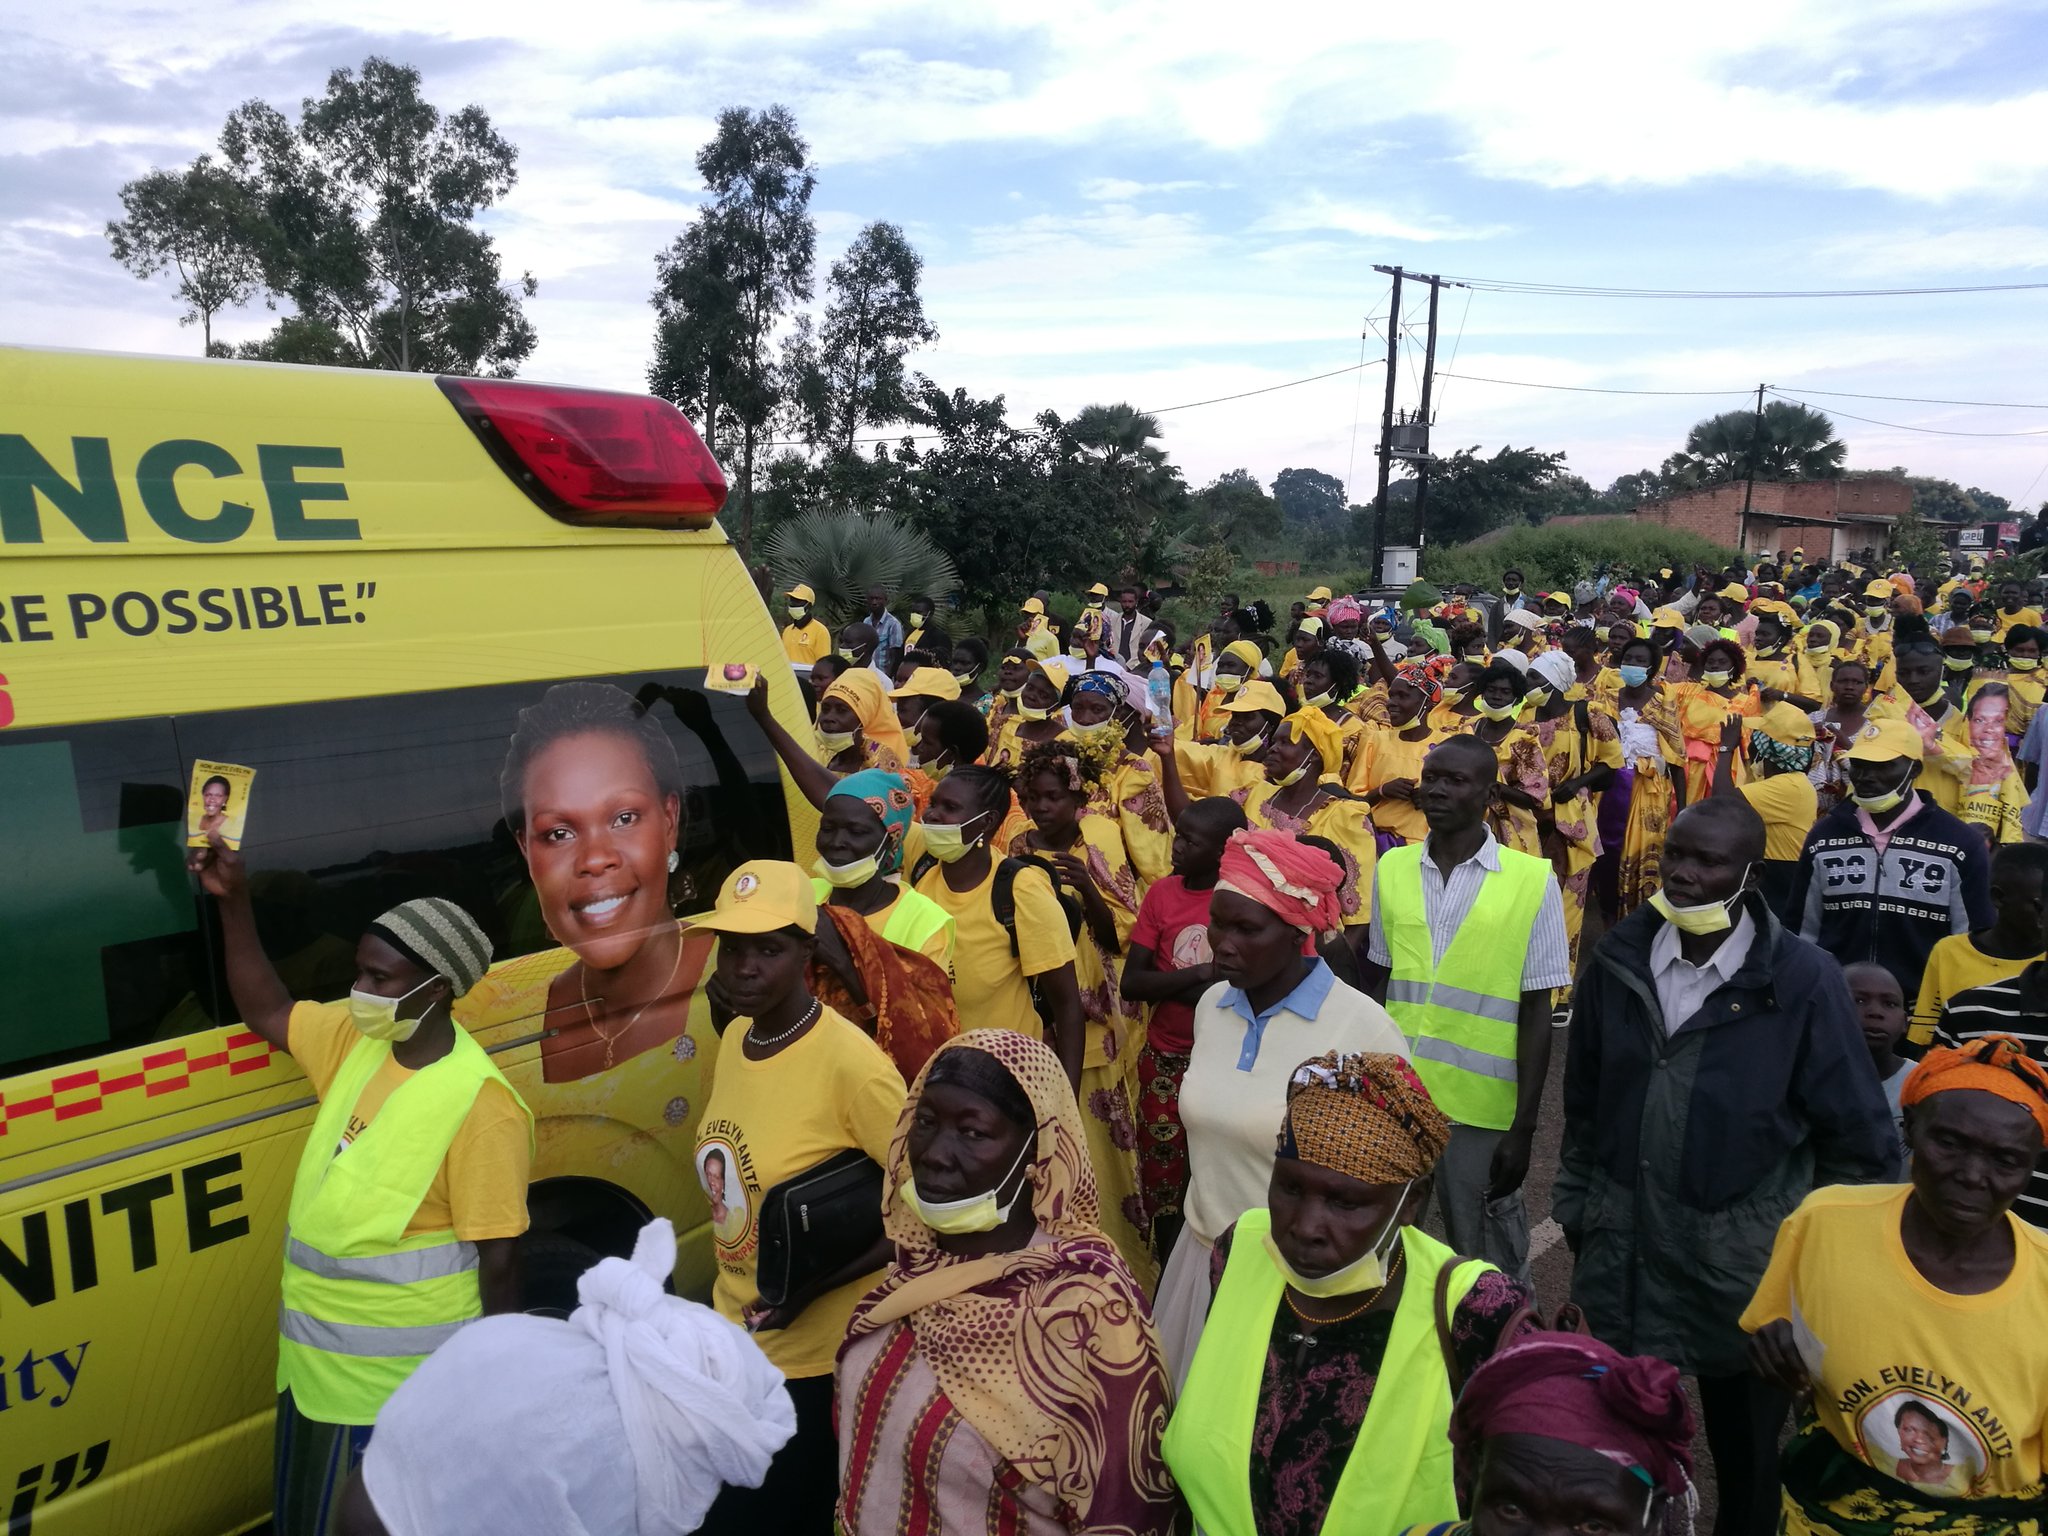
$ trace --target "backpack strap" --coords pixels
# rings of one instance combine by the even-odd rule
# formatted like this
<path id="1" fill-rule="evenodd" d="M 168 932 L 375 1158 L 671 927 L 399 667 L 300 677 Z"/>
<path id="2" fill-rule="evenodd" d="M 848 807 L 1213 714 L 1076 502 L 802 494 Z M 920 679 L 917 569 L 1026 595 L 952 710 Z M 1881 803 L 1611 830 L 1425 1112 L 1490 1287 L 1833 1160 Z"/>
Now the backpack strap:
<path id="1" fill-rule="evenodd" d="M 996 920 L 1008 935 L 1011 955 L 1019 958 L 1020 952 L 1016 921 L 1015 882 L 1018 871 L 1025 861 L 1012 856 L 1004 856 L 997 862 L 991 890 L 991 910 Z"/>
<path id="2" fill-rule="evenodd" d="M 1579 754 L 1578 777 L 1583 778 L 1588 770 L 1588 757 L 1590 741 L 1590 718 L 1589 701 L 1583 698 L 1572 702 L 1578 735 Z"/>
<path id="3" fill-rule="evenodd" d="M 1449 1291 L 1454 1274 L 1470 1264 L 1485 1261 L 1456 1256 L 1443 1264 L 1438 1271 L 1435 1284 L 1433 1308 L 1436 1332 L 1453 1402 L 1457 1400 L 1464 1384 L 1464 1376 L 1459 1366 L 1452 1340 L 1449 1300 Z"/>
<path id="4" fill-rule="evenodd" d="M 939 865 L 935 856 L 929 853 L 921 854 L 911 872 L 910 879 L 911 885 L 915 888 L 930 871 Z"/>

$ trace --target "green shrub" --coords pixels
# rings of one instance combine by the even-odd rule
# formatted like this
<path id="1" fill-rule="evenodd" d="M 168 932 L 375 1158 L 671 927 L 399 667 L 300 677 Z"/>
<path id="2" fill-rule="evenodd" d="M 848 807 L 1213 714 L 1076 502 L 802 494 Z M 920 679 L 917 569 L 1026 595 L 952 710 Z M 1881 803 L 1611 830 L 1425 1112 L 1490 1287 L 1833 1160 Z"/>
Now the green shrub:
<path id="1" fill-rule="evenodd" d="M 1593 576 L 1600 568 L 1644 574 L 1666 566 L 1682 571 L 1702 562 L 1720 569 L 1735 559 L 1735 552 L 1689 533 L 1616 517 L 1600 523 L 1559 528 L 1521 527 L 1496 537 L 1461 545 L 1429 546 L 1422 551 L 1421 574 L 1440 586 L 1469 581 L 1483 590 L 1494 590 L 1504 569 L 1519 568 L 1533 589 L 1564 587 Z"/>

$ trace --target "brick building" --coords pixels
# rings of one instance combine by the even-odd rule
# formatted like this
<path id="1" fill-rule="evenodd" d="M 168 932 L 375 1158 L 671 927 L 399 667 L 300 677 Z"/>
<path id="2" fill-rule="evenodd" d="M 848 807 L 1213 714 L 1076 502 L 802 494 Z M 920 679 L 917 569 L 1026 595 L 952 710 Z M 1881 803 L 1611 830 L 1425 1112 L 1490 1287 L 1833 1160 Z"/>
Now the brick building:
<path id="1" fill-rule="evenodd" d="M 1715 543 L 1755 556 L 1802 548 L 1811 560 L 1833 560 L 1865 547 L 1887 548 L 1892 522 L 1911 506 L 1911 489 L 1904 481 L 1883 476 L 1794 482 L 1755 482 L 1746 519 L 1743 512 L 1746 483 L 1737 481 L 1685 493 L 1637 507 L 1629 515 L 1634 519 L 1692 532 Z"/>

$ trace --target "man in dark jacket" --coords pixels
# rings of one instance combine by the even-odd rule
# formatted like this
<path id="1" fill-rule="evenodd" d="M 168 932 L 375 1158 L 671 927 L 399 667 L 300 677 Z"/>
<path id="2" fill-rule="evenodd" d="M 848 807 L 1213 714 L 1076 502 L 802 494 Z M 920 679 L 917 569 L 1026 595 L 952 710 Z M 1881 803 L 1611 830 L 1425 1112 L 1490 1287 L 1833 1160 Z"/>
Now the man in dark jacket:
<path id="1" fill-rule="evenodd" d="M 1739 1317 L 1764 1273 L 1779 1224 L 1815 1186 L 1896 1179 L 1900 1173 L 1891 1117 L 1838 964 L 1779 924 L 1750 881 L 1764 851 L 1764 822 L 1744 800 L 1715 797 L 1687 810 L 1671 826 L 1662 856 L 1663 890 L 1601 940 L 1577 986 L 1564 1082 L 1565 1143 L 1552 1208 L 1577 1259 L 1572 1292 L 1596 1334 L 1624 1353 L 1656 1355 L 1697 1376 L 1719 1492 L 1715 1536 L 1765 1536 L 1775 1529 L 1778 1506 L 1777 1437 L 1789 1399 L 1749 1374 Z"/>
<path id="2" fill-rule="evenodd" d="M 1925 751 L 1917 730 L 1903 719 L 1885 719 L 1837 759 L 1845 763 L 1853 792 L 1808 833 L 1785 910 L 1806 937 L 1842 963 L 1877 962 L 1893 972 L 1907 997 L 1917 997 L 1927 959 L 1937 941 L 1950 934 L 1989 928 L 1996 920 L 1989 880 L 1990 853 L 1983 835 L 1940 807 L 1916 787 Z"/>

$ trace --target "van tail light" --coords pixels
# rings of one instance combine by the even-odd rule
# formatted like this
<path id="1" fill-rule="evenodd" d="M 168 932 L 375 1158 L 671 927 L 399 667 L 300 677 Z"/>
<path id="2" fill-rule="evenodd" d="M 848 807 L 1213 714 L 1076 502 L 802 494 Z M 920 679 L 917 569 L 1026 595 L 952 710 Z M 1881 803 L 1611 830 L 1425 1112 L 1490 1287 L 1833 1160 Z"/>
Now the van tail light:
<path id="1" fill-rule="evenodd" d="M 436 382 L 503 470 L 546 512 L 568 523 L 699 529 L 709 525 L 725 502 L 728 485 L 718 465 L 688 420 L 668 402 L 649 396 L 512 381 L 443 376 Z"/>

